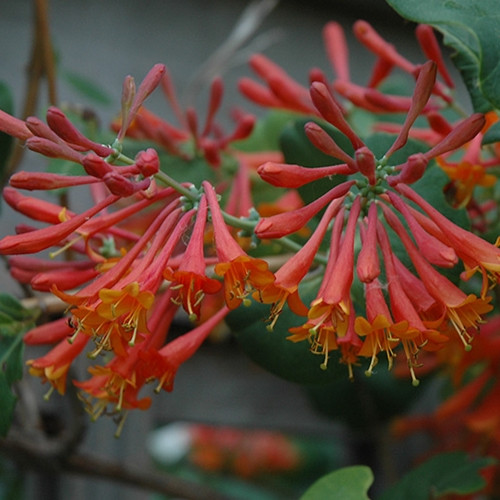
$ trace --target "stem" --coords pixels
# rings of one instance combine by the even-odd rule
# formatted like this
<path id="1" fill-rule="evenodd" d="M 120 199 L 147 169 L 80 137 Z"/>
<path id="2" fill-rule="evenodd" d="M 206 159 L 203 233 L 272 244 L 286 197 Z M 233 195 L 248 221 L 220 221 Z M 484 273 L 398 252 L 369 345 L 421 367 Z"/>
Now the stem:
<path id="1" fill-rule="evenodd" d="M 155 178 L 159 180 L 166 185 L 173 188 L 182 195 L 194 202 L 198 201 L 198 195 L 197 195 L 180 183 L 172 178 L 167 174 L 161 171 L 155 174 Z"/>
<path id="2" fill-rule="evenodd" d="M 57 101 L 56 82 L 54 56 L 50 36 L 50 30 L 48 14 L 48 0 L 34 0 L 35 15 L 34 20 L 34 30 L 32 40 L 32 50 L 31 57 L 27 72 L 28 74 L 28 86 L 25 94 L 22 117 L 24 119 L 34 114 L 36 110 L 42 77 L 45 76 L 47 81 L 48 97 L 48 102 L 52 105 L 56 105 Z M 1 177 L 1 186 L 5 185 L 10 176 L 15 172 L 21 161 L 25 148 L 19 146 L 19 141 L 16 139 L 11 157 L 6 168 Z"/>

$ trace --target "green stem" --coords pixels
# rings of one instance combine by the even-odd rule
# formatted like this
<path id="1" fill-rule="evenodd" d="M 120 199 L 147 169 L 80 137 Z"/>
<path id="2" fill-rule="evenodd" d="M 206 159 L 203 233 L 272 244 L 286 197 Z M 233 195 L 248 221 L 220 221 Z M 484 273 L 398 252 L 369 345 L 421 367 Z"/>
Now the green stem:
<path id="1" fill-rule="evenodd" d="M 194 202 L 198 201 L 198 195 L 197 195 L 177 181 L 176 181 L 168 175 L 161 171 L 155 174 L 155 178 L 159 180 L 163 183 L 173 188 L 182 195 Z"/>
<path id="2" fill-rule="evenodd" d="M 198 200 L 199 195 L 195 192 L 190 190 L 163 172 L 158 172 L 155 176 L 158 180 L 171 187 L 193 202 L 199 201 Z M 225 222 L 233 227 L 235 227 L 252 233 L 254 230 L 258 220 L 252 220 L 236 217 L 224 211 L 221 211 Z M 284 248 L 295 252 L 299 251 L 303 246 L 286 237 L 282 237 L 275 241 Z M 315 260 L 318 264 L 327 264 L 327 258 L 322 255 L 316 255 Z"/>

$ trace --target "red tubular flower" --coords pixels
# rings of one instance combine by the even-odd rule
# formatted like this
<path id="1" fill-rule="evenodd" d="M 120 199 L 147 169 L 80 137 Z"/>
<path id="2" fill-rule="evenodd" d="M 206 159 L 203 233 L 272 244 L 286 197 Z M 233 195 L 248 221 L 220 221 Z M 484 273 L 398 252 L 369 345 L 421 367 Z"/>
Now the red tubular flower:
<path id="1" fill-rule="evenodd" d="M 266 162 L 257 169 L 257 172 L 263 180 L 276 187 L 297 188 L 314 181 L 320 179 L 333 175 L 347 175 L 353 172 L 347 164 L 310 168 L 296 165 L 270 162 Z"/>
<path id="2" fill-rule="evenodd" d="M 358 196 L 352 205 L 342 243 L 339 243 L 341 226 L 340 213 L 336 216 L 336 224 L 332 233 L 332 247 L 324 278 L 316 298 L 312 301 L 307 321 L 303 326 L 290 329 L 291 335 L 289 339 L 296 342 L 307 339 L 312 343 L 311 352 L 324 355 L 323 367 L 327 366 L 330 351 L 338 348 L 344 342 L 346 353 L 350 354 L 348 345 L 358 348 L 361 344 L 358 337 L 354 335 L 354 324 L 350 291 L 353 279 L 354 259 L 354 240 L 357 221 L 360 211 L 360 200 Z M 351 370 L 351 358 L 344 360 Z"/>
<path id="3" fill-rule="evenodd" d="M 323 37 L 328 58 L 336 73 L 338 79 L 348 81 L 350 80 L 348 59 L 348 49 L 343 29 L 339 23 L 333 22 L 328 22 L 323 29 Z"/>
<path id="4" fill-rule="evenodd" d="M 215 267 L 215 273 L 224 278 L 224 290 L 226 303 L 230 309 L 236 308 L 243 302 L 247 303 L 247 298 L 250 293 L 261 290 L 274 281 L 274 275 L 269 269 L 266 261 L 248 256 L 237 243 L 231 235 L 224 221 L 216 196 L 214 188 L 205 180 L 203 186 L 211 213 L 217 255 L 219 262 Z"/>
<path id="5" fill-rule="evenodd" d="M 369 367 L 365 373 L 370 376 L 378 361 L 377 355 L 382 351 L 386 352 L 388 364 L 388 369 L 392 368 L 393 360 L 396 356 L 394 349 L 400 341 L 399 337 L 406 331 L 408 325 L 405 321 L 395 324 L 389 310 L 382 292 L 382 284 L 376 279 L 365 284 L 366 318 L 359 316 L 355 318 L 355 330 L 357 334 L 365 339 L 358 353 L 359 356 L 370 357 L 371 359 Z"/>
<path id="6" fill-rule="evenodd" d="M 54 388 L 61 394 L 65 394 L 66 384 L 66 380 L 69 369 L 74 360 L 82 351 L 89 340 L 88 336 L 84 334 L 79 334 L 72 337 L 71 342 L 66 339 L 62 340 L 47 354 L 34 360 L 27 361 L 29 367 L 30 374 L 41 377 L 43 382 L 49 382 L 52 387 L 51 392 Z"/>
<path id="7" fill-rule="evenodd" d="M 339 198 L 343 198 L 356 181 L 346 181 L 332 189 L 323 195 L 307 205 L 292 212 L 283 213 L 264 218 L 259 221 L 255 229 L 255 233 L 258 237 L 263 239 L 270 238 L 279 238 L 295 232 L 302 228 L 327 204 L 333 200 Z"/>
<path id="8" fill-rule="evenodd" d="M 359 171 L 368 179 L 369 183 L 373 186 L 375 185 L 377 180 L 375 175 L 376 161 L 375 157 L 373 153 L 370 149 L 364 146 L 355 150 L 355 161 Z"/>
<path id="9" fill-rule="evenodd" d="M 403 243 L 421 279 L 430 295 L 442 305 L 448 320 L 460 337 L 465 347 L 470 350 L 471 337 L 467 330 L 471 328 L 478 329 L 478 323 L 482 322 L 483 315 L 490 311 L 493 307 L 487 303 L 492 299 L 481 299 L 472 294 L 467 295 L 432 267 L 429 263 L 414 246 L 399 219 L 391 211 L 385 211 L 384 213 L 388 222 Z"/>
<path id="10" fill-rule="evenodd" d="M 348 137 L 355 150 L 364 146 L 363 142 L 350 126 L 344 117 L 341 109 L 337 103 L 336 103 L 327 87 L 322 82 L 313 82 L 310 89 L 311 98 L 314 104 L 320 113 L 326 120 L 337 128 Z"/>
<path id="11" fill-rule="evenodd" d="M 298 288 L 300 283 L 311 267 L 312 263 L 326 232 L 331 219 L 336 216 L 339 211 L 342 200 L 335 200 L 329 205 L 314 232 L 303 247 L 291 257 L 287 261 L 279 270 L 275 272 L 275 282 L 264 288 L 259 295 L 260 300 L 265 303 L 272 303 L 270 314 L 268 320 L 269 324 L 268 329 L 272 330 L 286 302 L 294 314 L 305 316 L 307 315 L 308 310 L 301 300 L 298 293 Z"/>
<path id="12" fill-rule="evenodd" d="M 200 318 L 200 312 L 201 302 L 205 294 L 212 294 L 218 292 L 222 286 L 220 282 L 205 275 L 206 268 L 203 250 L 204 246 L 204 240 L 205 225 L 207 214 L 207 207 L 206 196 L 202 196 L 199 205 L 195 224 L 186 249 L 182 257 L 178 268 L 174 271 L 169 267 L 165 270 L 164 275 L 165 279 L 172 282 L 171 289 L 177 290 L 177 295 L 174 299 L 177 303 L 181 303 L 189 316 L 190 320 L 195 321 Z"/>
<path id="13" fill-rule="evenodd" d="M 443 267 L 452 267 L 457 264 L 458 260 L 455 250 L 427 232 L 417 221 L 407 205 L 394 193 L 388 192 L 389 199 L 395 208 L 402 214 L 410 229 L 421 253 L 429 262 L 435 265 Z M 383 205 L 384 213 L 389 212 Z"/>
<path id="14" fill-rule="evenodd" d="M 376 234 L 377 222 L 378 218 L 376 204 L 372 203 L 369 208 L 368 215 L 367 228 L 362 239 L 363 245 L 359 253 L 356 264 L 357 274 L 361 282 L 368 283 L 377 278 L 380 274 L 380 267 L 376 245 L 377 238 Z"/>
<path id="15" fill-rule="evenodd" d="M 419 382 L 415 375 L 415 367 L 418 366 L 417 357 L 420 349 L 423 348 L 429 349 L 439 345 L 448 340 L 447 336 L 441 334 L 434 329 L 425 325 L 421 317 L 405 292 L 395 266 L 394 261 L 395 257 L 392 252 L 388 236 L 383 226 L 380 222 L 377 226 L 377 235 L 380 248 L 383 256 L 389 295 L 390 307 L 394 320 L 401 325 L 401 330 L 398 334 L 405 353 L 413 384 L 418 386 Z M 405 329 L 402 325 L 406 325 Z"/>
<path id="16" fill-rule="evenodd" d="M 26 125 L 24 121 L 14 117 L 2 110 L 0 110 L 0 130 L 10 136 L 16 137 L 21 140 L 25 140 L 33 136 L 33 134 Z"/>
<path id="17" fill-rule="evenodd" d="M 406 116 L 405 121 L 398 136 L 388 151 L 385 156 L 389 157 L 392 153 L 405 145 L 407 141 L 410 129 L 426 105 L 430 97 L 435 81 L 437 68 L 435 63 L 429 61 L 422 66 L 418 74 L 415 88 L 412 97 L 411 106 Z"/>
<path id="18" fill-rule="evenodd" d="M 128 128 L 146 99 L 160 83 L 161 80 L 167 68 L 162 64 L 156 64 L 148 73 L 135 93 L 135 85 L 134 87 L 134 91 L 129 93 L 127 91 L 131 87 L 128 85 L 123 86 L 125 91 L 122 99 L 122 103 L 128 103 L 122 111 L 126 111 L 125 116 L 122 116 L 122 125 L 117 137 L 120 142 L 123 138 Z M 128 80 L 129 84 L 131 81 L 129 78 Z"/>
<path id="19" fill-rule="evenodd" d="M 481 296 L 484 300 L 489 287 L 488 283 L 490 276 L 496 284 L 500 276 L 500 250 L 495 246 L 472 233 L 454 224 L 428 203 L 412 189 L 408 186 L 399 183 L 397 190 L 420 207 L 440 229 L 463 262 L 466 269 L 464 276 L 467 279 L 474 274 L 478 270 L 482 273 L 483 281 Z"/>
<path id="20" fill-rule="evenodd" d="M 452 90 L 455 86 L 454 83 L 447 69 L 442 56 L 442 52 L 433 30 L 431 26 L 422 24 L 418 24 L 415 31 L 417 39 L 423 51 L 428 58 L 436 63 L 438 71 L 441 76 L 448 87 Z"/>
<path id="21" fill-rule="evenodd" d="M 352 158 L 337 145 L 334 140 L 324 129 L 314 122 L 309 122 L 304 125 L 304 130 L 308 138 L 315 147 L 324 153 L 340 160 L 345 163 L 350 167 L 351 173 L 356 172 L 358 168 L 354 159 Z"/>
<path id="22" fill-rule="evenodd" d="M 424 174 L 429 162 L 423 153 L 417 153 L 409 156 L 404 164 L 394 168 L 401 169 L 400 173 L 396 175 L 390 175 L 385 178 L 390 186 L 395 186 L 399 183 L 411 184 L 419 180 Z"/>
<path id="23" fill-rule="evenodd" d="M 13 188 L 29 190 L 48 190 L 65 188 L 80 185 L 85 185 L 99 182 L 99 180 L 90 176 L 69 176 L 43 172 L 26 172 L 22 171 L 14 173 L 9 180 L 9 183 Z M 42 202 L 42 200 L 38 200 L 37 201 Z"/>
<path id="24" fill-rule="evenodd" d="M 16 211 L 31 218 L 31 219 L 46 222 L 52 224 L 57 224 L 63 222 L 76 214 L 68 211 L 63 207 L 47 201 L 38 199 L 30 196 L 25 196 L 15 189 L 6 186 L 3 191 L 4 200 Z"/>
<path id="25" fill-rule="evenodd" d="M 65 340 L 74 333 L 74 329 L 68 322 L 68 318 L 63 318 L 43 324 L 30 330 L 23 336 L 23 340 L 26 345 L 36 345 L 53 344 Z"/>
<path id="26" fill-rule="evenodd" d="M 158 352 L 170 369 L 156 377 L 158 382 L 156 389 L 157 393 L 162 389 L 168 391 L 172 391 L 175 376 L 179 366 L 193 356 L 214 328 L 223 321 L 225 317 L 230 311 L 229 307 L 225 306 L 204 323 L 185 334 L 175 339 L 168 343 L 162 348 Z"/>
<path id="27" fill-rule="evenodd" d="M 62 139 L 67 143 L 74 147 L 80 148 L 84 151 L 93 151 L 100 156 L 105 157 L 113 153 L 113 148 L 99 144 L 92 141 L 86 137 L 75 127 L 61 110 L 51 105 L 47 111 L 46 117 L 48 126 Z"/>
<path id="28" fill-rule="evenodd" d="M 55 245 L 81 227 L 88 219 L 107 207 L 111 205 L 119 199 L 119 196 L 111 195 L 105 199 L 86 211 L 58 224 L 26 233 L 11 236 L 7 236 L 0 241 L 0 254 L 18 254 L 35 253 Z"/>

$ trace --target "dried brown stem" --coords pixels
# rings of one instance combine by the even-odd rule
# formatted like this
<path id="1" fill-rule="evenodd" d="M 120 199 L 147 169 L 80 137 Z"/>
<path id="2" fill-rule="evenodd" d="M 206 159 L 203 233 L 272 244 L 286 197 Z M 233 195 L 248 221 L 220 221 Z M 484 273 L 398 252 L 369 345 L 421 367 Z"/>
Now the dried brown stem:
<path id="1" fill-rule="evenodd" d="M 34 0 L 34 31 L 32 39 L 31 59 L 27 69 L 28 82 L 24 100 L 22 118 L 24 119 L 32 115 L 36 112 L 42 78 L 44 75 L 47 81 L 48 93 L 48 103 L 54 106 L 57 102 L 56 77 L 54 55 L 50 35 L 49 19 L 48 12 L 48 0 Z M 10 177 L 15 171 L 20 163 L 24 152 L 23 148 L 18 146 L 20 141 L 16 140 L 11 157 L 1 179 L 1 186 L 5 185 Z"/>

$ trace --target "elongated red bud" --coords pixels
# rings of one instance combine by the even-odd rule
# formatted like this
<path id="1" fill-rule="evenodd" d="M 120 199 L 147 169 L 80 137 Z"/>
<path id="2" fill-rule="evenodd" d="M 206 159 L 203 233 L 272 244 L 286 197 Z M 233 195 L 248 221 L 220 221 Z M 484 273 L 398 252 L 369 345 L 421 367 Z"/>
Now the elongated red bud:
<path id="1" fill-rule="evenodd" d="M 122 107 L 125 106 L 125 110 L 129 105 L 130 98 L 132 98 L 132 102 L 126 114 L 122 119 L 122 125 L 118 136 L 118 140 L 122 139 L 133 120 L 146 99 L 160 83 L 166 71 L 166 67 L 162 64 L 156 64 L 147 74 L 135 93 L 132 86 L 134 86 L 132 77 L 127 77 L 124 84 L 124 95 L 122 95 Z M 126 84 L 131 88 L 125 89 Z"/>
<path id="2" fill-rule="evenodd" d="M 209 105 L 206 118 L 205 125 L 203 130 L 202 135 L 203 136 L 209 133 L 212 127 L 214 118 L 216 114 L 219 109 L 221 104 L 224 91 L 224 86 L 221 78 L 217 78 L 213 80 L 210 88 L 210 92 Z"/>
<path id="3" fill-rule="evenodd" d="M 91 184 L 99 180 L 88 176 L 72 176 L 49 173 L 41 172 L 31 172 L 21 171 L 12 175 L 9 181 L 10 186 L 20 189 L 29 190 L 48 190 L 64 188 L 79 185 Z"/>
<path id="4" fill-rule="evenodd" d="M 353 171 L 357 171 L 357 165 L 353 158 L 340 148 L 334 140 L 324 129 L 314 122 L 309 122 L 304 126 L 304 130 L 308 138 L 314 146 L 324 153 L 335 158 L 336 158 L 349 165 Z"/>
<path id="5" fill-rule="evenodd" d="M 9 206 L 18 212 L 29 217 L 34 220 L 38 220 L 52 224 L 57 224 L 63 220 L 65 216 L 70 215 L 70 212 L 65 212 L 64 208 L 51 202 L 29 196 L 24 195 L 15 189 L 6 186 L 3 191 L 3 197 Z"/>
<path id="6" fill-rule="evenodd" d="M 280 100 L 265 86 L 247 77 L 242 77 L 238 83 L 238 88 L 241 93 L 250 100 L 259 105 L 264 107 L 279 108 L 281 104 Z"/>
<path id="7" fill-rule="evenodd" d="M 376 181 L 375 172 L 376 164 L 376 160 L 374 155 L 372 151 L 365 146 L 356 150 L 355 155 L 356 162 L 358 169 L 368 180 L 371 185 L 375 185 Z"/>
<path id="8" fill-rule="evenodd" d="M 27 126 L 25 122 L 1 110 L 0 111 L 0 131 L 17 138 L 23 140 L 27 139 L 33 135 Z"/>
<path id="9" fill-rule="evenodd" d="M 113 172 L 113 167 L 102 158 L 96 154 L 88 153 L 82 160 L 82 164 L 85 170 L 88 174 L 92 176 L 100 179 L 104 177 L 108 173 Z"/>
<path id="10" fill-rule="evenodd" d="M 53 344 L 61 341 L 68 337 L 74 333 L 74 327 L 68 324 L 68 318 L 60 318 L 60 319 L 46 323 L 30 330 L 24 335 L 23 340 L 27 345 L 34 345 Z"/>
<path id="11" fill-rule="evenodd" d="M 359 20 L 354 23 L 353 30 L 354 34 L 362 44 L 378 56 L 387 60 L 409 73 L 412 74 L 416 66 L 406 59 L 397 52 L 393 45 L 389 43 L 381 37 L 369 23 L 363 20 Z"/>
<path id="12" fill-rule="evenodd" d="M 426 117 L 430 126 L 432 130 L 438 133 L 442 136 L 448 135 L 453 129 L 453 127 L 442 115 L 437 112 L 431 112 L 426 113 Z"/>
<path id="13" fill-rule="evenodd" d="M 434 61 L 437 65 L 438 71 L 441 76 L 448 87 L 453 89 L 455 86 L 453 81 L 447 69 L 443 59 L 442 52 L 432 27 L 428 25 L 421 24 L 416 27 L 416 37 L 424 53 L 429 59 Z"/>
<path id="14" fill-rule="evenodd" d="M 124 79 L 122 87 L 121 103 L 122 119 L 124 119 L 127 117 L 131 107 L 136 94 L 136 87 L 134 78 L 130 75 L 127 75 Z"/>
<path id="15" fill-rule="evenodd" d="M 355 150 L 364 145 L 364 144 L 345 119 L 339 106 L 334 100 L 330 92 L 325 85 L 320 82 L 313 82 L 310 90 L 311 98 L 314 104 L 323 117 L 347 136 Z"/>
<path id="16" fill-rule="evenodd" d="M 423 153 L 416 153 L 416 154 L 409 156 L 407 162 L 401 166 L 400 174 L 388 176 L 386 179 L 390 186 L 394 186 L 399 183 L 411 184 L 419 180 L 423 175 L 427 167 L 429 161 Z"/>
<path id="17" fill-rule="evenodd" d="M 453 129 L 446 137 L 430 150 L 425 153 L 424 154 L 427 159 L 430 159 L 463 146 L 466 143 L 475 137 L 483 128 L 486 122 L 484 115 L 480 113 L 476 113 L 463 120 L 457 125 Z"/>
<path id="18" fill-rule="evenodd" d="M 380 265 L 377 250 L 377 234 L 376 230 L 378 217 L 376 203 L 372 203 L 369 208 L 368 215 L 367 230 L 363 232 L 362 247 L 357 258 L 356 268 L 358 276 L 361 282 L 366 283 L 370 283 L 380 275 Z"/>
<path id="19" fill-rule="evenodd" d="M 83 155 L 70 147 L 62 143 L 56 143 L 42 137 L 33 136 L 27 139 L 26 144 L 29 149 L 48 157 L 65 159 L 77 163 L 81 163 Z"/>
<path id="20" fill-rule="evenodd" d="M 295 232 L 304 227 L 314 215 L 330 202 L 335 199 L 340 198 L 347 193 L 355 181 L 347 181 L 337 186 L 309 204 L 299 209 L 290 212 L 282 213 L 261 219 L 255 229 L 255 234 L 260 238 L 279 238 Z"/>
<path id="21" fill-rule="evenodd" d="M 109 172 L 103 176 L 103 180 L 108 188 L 112 194 L 123 197 L 127 197 L 131 195 L 140 190 L 147 189 L 150 183 L 150 179 L 148 178 L 135 184 L 118 173 L 114 171 L 111 172 Z"/>
<path id="22" fill-rule="evenodd" d="M 395 151 L 403 147 L 407 143 L 409 132 L 415 121 L 424 109 L 430 97 L 435 83 L 437 67 L 433 61 L 429 61 L 421 67 L 418 75 L 416 84 L 412 98 L 411 105 L 399 134 L 391 147 L 385 156 L 388 157 Z"/>
<path id="23" fill-rule="evenodd" d="M 76 146 L 80 146 L 85 150 L 93 150 L 100 156 L 106 157 L 113 152 L 112 148 L 98 144 L 84 136 L 71 122 L 59 108 L 53 106 L 48 109 L 46 117 L 48 126 L 61 138 L 68 143 Z"/>
<path id="24" fill-rule="evenodd" d="M 296 165 L 286 164 L 271 162 L 266 162 L 257 169 L 257 172 L 263 180 L 276 187 L 293 188 L 298 188 L 310 182 L 332 175 L 347 175 L 353 172 L 346 164 L 323 167 L 309 168 Z"/>
<path id="25" fill-rule="evenodd" d="M 329 61 L 334 69 L 338 79 L 348 81 L 350 80 L 349 66 L 348 62 L 349 58 L 348 51 L 348 47 L 342 26 L 336 22 L 328 22 L 323 29 L 323 36 L 325 47 Z"/>

